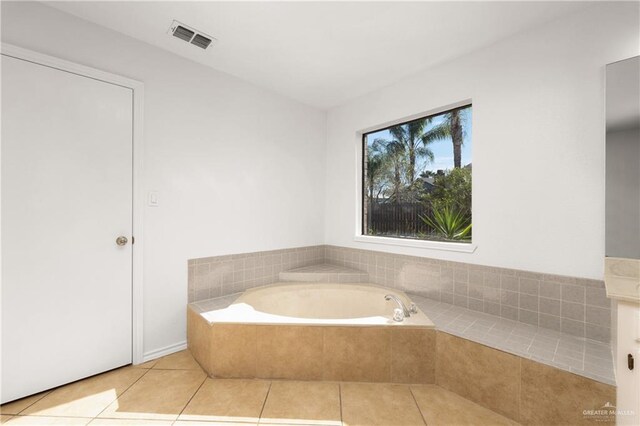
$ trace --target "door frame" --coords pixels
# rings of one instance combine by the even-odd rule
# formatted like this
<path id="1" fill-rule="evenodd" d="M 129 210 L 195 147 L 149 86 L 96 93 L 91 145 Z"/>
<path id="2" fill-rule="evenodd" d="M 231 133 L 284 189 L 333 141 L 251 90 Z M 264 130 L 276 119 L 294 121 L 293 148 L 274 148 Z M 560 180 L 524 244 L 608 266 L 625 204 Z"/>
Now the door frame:
<path id="1" fill-rule="evenodd" d="M 143 185 L 143 122 L 144 83 L 142 82 L 37 52 L 6 43 L 1 43 L 0 54 L 6 56 L 34 63 L 85 77 L 131 89 L 133 93 L 132 164 L 133 170 L 132 239 L 132 364 L 139 364 L 143 362 L 143 247 L 144 242 L 143 235 L 144 192 Z"/>

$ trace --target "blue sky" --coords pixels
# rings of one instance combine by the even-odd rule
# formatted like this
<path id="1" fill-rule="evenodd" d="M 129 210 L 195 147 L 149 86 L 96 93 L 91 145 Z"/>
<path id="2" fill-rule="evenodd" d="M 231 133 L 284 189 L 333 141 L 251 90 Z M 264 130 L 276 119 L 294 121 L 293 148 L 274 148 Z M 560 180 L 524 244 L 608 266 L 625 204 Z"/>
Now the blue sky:
<path id="1" fill-rule="evenodd" d="M 437 171 L 439 169 L 453 169 L 453 147 L 451 138 L 440 141 L 436 141 L 428 146 L 434 154 L 434 161 L 425 164 L 424 160 L 418 162 L 416 169 L 418 174 L 425 170 Z M 471 108 L 464 110 L 464 125 L 465 133 L 463 138 L 462 157 L 462 166 L 466 165 L 472 162 L 472 116 Z M 367 139 L 369 146 L 376 138 L 392 139 L 388 130 L 381 130 L 367 135 Z M 441 117 L 435 117 L 433 121 L 428 128 L 441 124 L 443 120 Z"/>

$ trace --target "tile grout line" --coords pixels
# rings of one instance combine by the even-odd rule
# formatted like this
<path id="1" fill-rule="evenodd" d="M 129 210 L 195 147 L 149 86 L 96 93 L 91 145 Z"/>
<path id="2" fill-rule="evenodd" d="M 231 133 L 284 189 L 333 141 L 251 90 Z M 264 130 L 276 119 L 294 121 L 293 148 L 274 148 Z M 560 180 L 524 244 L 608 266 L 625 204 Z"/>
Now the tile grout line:
<path id="1" fill-rule="evenodd" d="M 339 397 L 340 409 L 340 424 L 343 426 L 344 426 L 343 412 L 342 405 L 342 382 L 338 382 Z"/>
<path id="2" fill-rule="evenodd" d="M 518 365 L 519 370 L 518 391 L 518 421 L 519 423 L 522 419 L 522 381 L 523 383 L 522 376 L 522 369 L 523 359 L 520 359 Z"/>
<path id="3" fill-rule="evenodd" d="M 413 400 L 418 410 L 425 425 L 427 425 L 427 422 L 425 417 L 420 407 L 412 390 L 411 385 L 408 385 L 409 390 Z"/>
<path id="4" fill-rule="evenodd" d="M 258 424 L 260 424 L 264 410 L 265 409 L 267 400 L 269 396 L 272 385 L 273 382 L 271 380 L 269 383 L 269 387 L 265 396 L 261 410 L 259 414 L 258 420 Z"/>
<path id="5" fill-rule="evenodd" d="M 49 391 L 44 391 L 42 396 L 33 402 L 22 409 L 17 413 L 13 414 L 3 414 L 1 415 L 14 416 L 19 416 L 20 414 L 21 413 L 29 408 L 33 405 L 40 401 L 43 398 L 47 396 L 59 387 L 47 390 Z M 10 404 L 16 401 L 18 401 L 23 398 L 20 398 L 20 399 L 6 403 Z M 62 385 L 58 387 L 66 386 Z M 24 398 L 28 398 L 30 396 L 28 396 Z"/>
<path id="6" fill-rule="evenodd" d="M 112 401 L 94 417 L 74 416 L 70 415 L 48 414 L 43 415 L 39 414 L 13 414 L 10 416 L 31 417 L 47 417 L 70 418 L 83 418 L 90 419 L 90 422 L 86 424 L 88 424 L 95 419 L 97 419 L 99 415 L 122 395 L 128 390 L 152 369 L 147 369 L 139 368 L 147 371 L 143 374 L 130 385 L 119 395 Z M 45 395 L 33 403 L 21 410 L 20 413 L 24 412 L 27 409 L 45 397 L 48 396 L 56 390 L 60 388 L 63 388 L 72 384 L 105 374 L 110 372 L 104 372 L 90 377 L 78 380 L 78 381 L 63 385 L 61 385 L 51 390 L 47 391 Z"/>
<path id="7" fill-rule="evenodd" d="M 75 415 L 57 414 L 1 414 L 4 416 L 10 417 L 33 418 L 63 418 L 82 419 L 86 419 L 93 420 L 93 417 L 79 416 Z"/>
<path id="8" fill-rule="evenodd" d="M 325 362 L 326 346 L 326 330 L 324 327 L 322 330 L 322 350 L 321 359 L 323 366 Z M 326 380 L 325 376 L 326 372 L 326 368 L 323 368 L 322 375 L 322 381 Z"/>
<path id="9" fill-rule="evenodd" d="M 116 398 L 112 401 L 95 416 L 94 415 L 93 419 L 97 419 L 112 403 L 116 401 L 122 396 L 132 387 L 152 370 L 150 368 L 145 370 L 147 371 L 143 374 L 123 391 L 120 395 L 116 395 Z"/>
<path id="10" fill-rule="evenodd" d="M 173 422 L 175 423 L 179 418 L 192 400 L 202 387 L 209 377 L 205 373 L 205 377 L 204 379 L 193 394 L 189 399 Z"/>

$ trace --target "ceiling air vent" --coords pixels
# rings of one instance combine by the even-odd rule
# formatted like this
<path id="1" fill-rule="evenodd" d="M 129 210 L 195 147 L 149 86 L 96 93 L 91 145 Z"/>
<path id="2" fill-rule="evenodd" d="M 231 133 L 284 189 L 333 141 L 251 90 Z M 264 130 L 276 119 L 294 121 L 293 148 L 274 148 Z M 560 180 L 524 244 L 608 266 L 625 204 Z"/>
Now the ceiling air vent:
<path id="1" fill-rule="evenodd" d="M 185 25 L 179 22 L 174 20 L 169 30 L 169 33 L 176 37 L 202 49 L 207 49 L 214 40 L 215 42 L 215 38 L 209 36 L 199 31 Z"/>
<path id="2" fill-rule="evenodd" d="M 212 41 L 210 38 L 203 36 L 200 34 L 196 34 L 191 41 L 191 44 L 195 45 L 204 49 L 205 49 L 209 46 Z"/>
<path id="3" fill-rule="evenodd" d="M 182 26 L 178 25 L 173 32 L 174 36 L 179 38 L 188 42 L 190 42 L 193 37 L 195 33 L 192 31 Z"/>

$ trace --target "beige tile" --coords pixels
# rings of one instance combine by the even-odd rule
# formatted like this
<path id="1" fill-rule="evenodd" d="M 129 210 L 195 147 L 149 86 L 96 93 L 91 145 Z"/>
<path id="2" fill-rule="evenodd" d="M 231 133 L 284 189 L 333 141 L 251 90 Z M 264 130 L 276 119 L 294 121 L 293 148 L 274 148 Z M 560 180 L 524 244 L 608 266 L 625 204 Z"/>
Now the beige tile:
<path id="1" fill-rule="evenodd" d="M 436 346 L 436 331 L 432 329 L 395 328 L 391 330 L 391 382 L 398 383 L 430 384 L 435 382 Z"/>
<path id="2" fill-rule="evenodd" d="M 210 362 L 211 368 L 210 374 L 215 377 L 232 378 L 256 378 L 256 372 L 257 355 L 256 348 L 256 326 L 252 325 L 218 324 L 212 325 L 210 346 L 211 356 Z"/>
<path id="3" fill-rule="evenodd" d="M 172 426 L 173 422 L 169 420 L 159 420 L 137 419 L 105 419 L 95 418 L 90 422 L 89 426 Z"/>
<path id="4" fill-rule="evenodd" d="M 305 382 L 273 381 L 259 423 L 298 424 L 310 425 L 314 424 L 331 425 L 341 425 L 340 400 L 340 391 L 338 383 L 320 382 Z"/>
<path id="5" fill-rule="evenodd" d="M 192 399 L 179 417 L 180 420 L 197 420 L 239 422 L 258 422 L 269 388 L 270 382 L 259 380 L 233 379 L 207 379 L 203 385 Z"/>
<path id="6" fill-rule="evenodd" d="M 517 421 L 519 417 L 520 369 L 520 358 L 516 356 L 464 339 L 441 332 L 437 332 L 436 352 L 437 350 L 436 384 L 461 396 L 479 404 L 484 407 Z"/>
<path id="7" fill-rule="evenodd" d="M 45 396 L 50 393 L 50 391 L 46 391 L 11 402 L 5 404 L 0 406 L 0 414 L 18 414 L 25 409 L 39 400 Z"/>
<path id="8" fill-rule="evenodd" d="M 391 382 L 391 332 L 388 328 L 380 327 L 325 327 L 323 368 L 324 380 L 349 381 Z"/>
<path id="9" fill-rule="evenodd" d="M 27 426 L 44 426 L 48 425 L 71 426 L 83 426 L 89 424 L 92 418 L 70 417 L 25 416 L 14 416 L 6 424 L 9 426 L 18 426 L 22 425 Z"/>
<path id="10" fill-rule="evenodd" d="M 185 370 L 202 370 L 200 366 L 193 357 L 189 350 L 185 350 L 160 358 L 157 362 L 153 367 L 153 369 Z"/>
<path id="11" fill-rule="evenodd" d="M 173 426 L 258 426 L 258 423 L 245 423 L 229 422 L 207 421 L 189 421 L 179 420 L 175 422 L 174 421 Z"/>
<path id="12" fill-rule="evenodd" d="M 411 389 L 420 410 L 426 422 L 430 426 L 444 426 L 448 425 L 465 426 L 496 426 L 517 425 L 517 422 L 492 411 L 460 396 L 452 392 L 446 390 L 436 385 L 412 385 Z"/>
<path id="13" fill-rule="evenodd" d="M 521 423 L 528 424 L 558 425 L 605 424 L 615 424 L 615 416 L 605 416 L 599 419 L 583 415 L 583 410 L 599 410 L 608 402 L 615 406 L 616 392 L 615 387 L 529 360 L 522 359 Z"/>
<path id="14" fill-rule="evenodd" d="M 109 406 L 98 416 L 102 418 L 149 419 L 175 420 L 205 379 L 207 375 L 203 372 L 195 370 L 149 370 L 147 374 Z"/>
<path id="15" fill-rule="evenodd" d="M 351 426 L 396 426 L 425 425 L 424 421 L 411 393 L 408 385 L 376 383 L 345 383 L 341 385 L 342 417 L 344 424 Z"/>
<path id="16" fill-rule="evenodd" d="M 153 359 L 155 360 L 148 361 L 141 364 L 133 365 L 130 367 L 134 368 L 151 369 L 158 361 L 158 359 Z"/>
<path id="17" fill-rule="evenodd" d="M 257 331 L 257 376 L 263 378 L 272 378 L 306 380 L 322 380 L 322 373 L 323 327 L 303 326 L 258 326 Z"/>
<path id="18" fill-rule="evenodd" d="M 116 370 L 79 381 L 56 389 L 23 411 L 22 414 L 30 414 L 44 416 L 95 417 L 142 376 L 149 370 L 125 367 Z"/>
<path id="19" fill-rule="evenodd" d="M 326 423 L 328 424 L 322 423 L 305 423 L 307 424 L 299 423 L 277 423 L 278 426 L 334 426 L 338 425 L 343 426 L 350 426 L 341 422 L 339 423 Z M 266 423 L 262 421 L 258 424 L 261 425 L 274 425 L 274 423 Z M 245 424 L 239 425 L 241 424 L 236 424 L 236 426 L 246 426 Z"/>
<path id="20" fill-rule="evenodd" d="M 211 373 L 211 368 L 210 362 L 211 360 L 211 338 L 212 332 L 210 324 L 198 313 L 191 308 L 188 308 L 187 315 L 187 339 L 189 349 L 194 358 L 206 372 Z"/>

